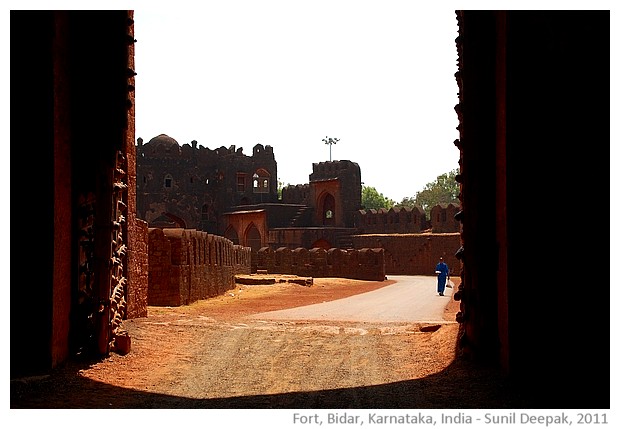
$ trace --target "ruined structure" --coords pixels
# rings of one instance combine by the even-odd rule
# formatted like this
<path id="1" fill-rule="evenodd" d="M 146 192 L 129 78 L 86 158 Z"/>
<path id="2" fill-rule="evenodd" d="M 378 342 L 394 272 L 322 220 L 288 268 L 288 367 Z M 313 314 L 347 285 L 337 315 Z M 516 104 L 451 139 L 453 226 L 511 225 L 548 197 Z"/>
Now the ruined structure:
<path id="1" fill-rule="evenodd" d="M 251 156 L 244 155 L 242 148 L 229 147 L 212 150 L 199 145 L 195 141 L 181 146 L 173 138 L 162 134 L 145 143 L 138 138 L 137 153 L 137 205 L 138 217 L 147 221 L 150 227 L 175 227 L 195 229 L 224 236 L 236 244 L 252 248 L 254 254 L 263 247 L 313 248 L 350 247 L 350 235 L 357 231 L 354 227 L 354 213 L 361 208 L 361 172 L 358 164 L 347 160 L 313 163 L 308 184 L 286 186 L 282 190 L 282 198 L 278 200 L 277 167 L 272 146 L 255 145 Z"/>
<path id="2" fill-rule="evenodd" d="M 459 102 L 455 109 L 459 119 L 461 211 L 457 212 L 462 228 L 457 256 L 462 263 L 461 287 L 454 296 L 461 301 L 459 346 L 464 355 L 484 365 L 502 368 L 507 379 L 544 408 L 610 408 L 609 216 L 605 210 L 595 212 L 597 228 L 584 230 L 582 223 L 556 207 L 574 200 L 584 180 L 593 185 L 588 197 L 607 208 L 609 201 L 610 11 L 458 11 L 458 68 Z M 11 11 L 11 162 L 11 195 L 21 202 L 11 204 L 10 377 L 48 372 L 79 352 L 93 348 L 105 355 L 123 338 L 119 317 L 141 317 L 145 307 L 149 237 L 146 222 L 138 219 L 135 171 L 133 29 L 132 11 Z M 294 226 L 274 231 L 234 228 L 240 243 L 313 242 L 320 234 Z M 314 195 L 306 211 L 298 198 L 300 213 L 324 214 L 338 185 L 325 175 L 316 184 L 294 190 L 302 196 Z M 243 210 L 260 219 L 270 203 L 230 206 L 220 214 L 241 219 L 228 225 L 243 225 Z M 181 225 L 174 211 L 162 210 L 162 223 Z M 201 211 L 186 219 L 209 225 L 209 205 L 204 216 Z M 341 197 L 342 208 L 356 206 L 356 200 Z M 333 218 L 347 229 L 348 217 Z M 32 196 L 30 206 L 22 204 L 26 195 Z M 167 183 L 164 177 L 157 179 L 162 187 Z M 23 246 L 34 251 L 25 256 Z"/>
<path id="3" fill-rule="evenodd" d="M 359 164 L 347 160 L 313 163 L 309 183 L 285 186 L 279 200 L 277 193 L 277 164 L 272 146 L 255 145 L 251 156 L 245 155 L 242 148 L 231 147 L 212 150 L 199 145 L 196 141 L 182 145 L 163 133 L 145 144 L 139 137 L 137 148 L 137 197 L 138 217 L 147 221 L 150 227 L 195 229 L 224 236 L 234 243 L 253 248 L 254 255 L 261 247 L 280 248 L 353 248 L 352 236 L 360 234 L 399 234 L 420 233 L 432 227 L 432 233 L 459 232 L 461 223 L 455 218 L 460 206 L 452 204 L 435 206 L 431 212 L 432 224 L 423 210 L 418 207 L 394 207 L 390 209 L 361 209 L 361 170 Z"/>
<path id="4" fill-rule="evenodd" d="M 232 146 L 228 148 L 222 147 L 212 150 L 198 145 L 196 141 L 180 146 L 177 141 L 163 133 L 144 144 L 140 137 L 137 141 L 137 205 L 138 217 L 147 221 L 150 227 L 176 227 L 196 229 L 214 234 L 223 234 L 228 226 L 222 224 L 222 214 L 228 211 L 234 206 L 277 202 L 277 167 L 272 148 L 258 144 L 254 146 L 252 156 L 243 155 L 243 149 Z"/>
<path id="5" fill-rule="evenodd" d="M 273 147 L 256 144 L 251 156 L 244 155 L 242 148 L 229 147 L 212 150 L 199 145 L 196 141 L 182 145 L 163 133 L 145 144 L 140 138 L 137 147 L 137 197 L 138 217 L 146 219 L 150 227 L 193 229 L 223 236 L 235 244 L 252 248 L 252 273 L 261 268 L 259 250 L 267 248 L 274 252 L 284 248 L 294 251 L 301 249 L 361 249 L 378 247 L 374 245 L 355 246 L 356 237 L 365 234 L 410 234 L 421 233 L 431 226 L 420 207 L 371 210 L 361 210 L 362 183 L 360 165 L 348 160 L 313 163 L 309 183 L 285 186 L 279 200 L 277 193 L 277 167 Z M 451 267 L 460 267 L 460 262 L 453 256 L 460 243 L 448 240 L 453 247 L 440 245 L 441 254 L 427 246 L 391 246 L 392 251 L 397 248 L 402 252 L 387 254 L 387 272 L 382 268 L 373 275 L 364 274 L 363 277 L 383 278 L 385 274 L 431 274 L 437 257 L 444 256 Z M 459 232 L 460 224 L 454 217 L 459 207 L 449 204 L 433 208 L 434 220 L 432 232 Z M 385 238 L 365 241 L 369 243 L 396 243 L 396 238 Z M 313 274 L 306 270 L 304 275 L 324 276 L 326 270 L 318 269 Z M 434 241 L 447 242 L 443 238 Z M 427 242 L 427 236 L 420 241 Z"/>

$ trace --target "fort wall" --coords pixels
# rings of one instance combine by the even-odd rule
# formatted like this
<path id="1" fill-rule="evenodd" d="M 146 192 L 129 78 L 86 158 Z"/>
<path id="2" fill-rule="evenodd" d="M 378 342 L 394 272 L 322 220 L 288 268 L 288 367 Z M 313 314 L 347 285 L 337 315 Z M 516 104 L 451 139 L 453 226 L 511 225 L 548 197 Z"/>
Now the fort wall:
<path id="1" fill-rule="evenodd" d="M 170 227 L 194 228 L 214 234 L 223 235 L 227 226 L 219 223 L 220 217 L 234 207 L 241 205 L 277 202 L 277 164 L 271 147 L 258 144 L 253 147 L 252 156 L 244 155 L 243 148 L 237 148 L 233 145 L 228 148 L 222 147 L 213 150 L 198 145 L 196 141 L 192 141 L 192 145 L 186 144 L 181 145 L 174 139 L 162 133 L 145 144 L 140 137 L 136 149 L 136 207 L 137 217 L 146 220 L 151 227 L 165 228 Z"/>
<path id="2" fill-rule="evenodd" d="M 454 255 L 461 246 L 460 233 L 431 234 L 426 233 L 422 234 L 377 234 L 355 235 L 351 237 L 355 248 L 384 248 L 385 271 L 387 275 L 434 275 L 434 268 L 438 261 L 439 257 L 443 257 L 450 270 L 450 275 L 459 276 L 461 269 L 461 263 Z"/>
<path id="3" fill-rule="evenodd" d="M 148 235 L 149 272 L 148 277 L 148 304 L 155 306 L 179 306 L 222 294 L 235 286 L 234 275 L 239 274 L 250 274 L 251 248 L 236 245 L 226 238 L 191 229 L 171 228 L 149 228 Z"/>
<path id="4" fill-rule="evenodd" d="M 320 248 L 308 249 L 304 248 L 290 249 L 284 246 L 275 250 L 265 246 L 257 252 L 257 268 L 273 274 L 288 274 L 315 278 L 328 277 L 338 277 L 363 280 L 380 281 L 385 280 L 384 250 L 379 248 L 368 248 L 356 250 L 348 250 L 333 248 L 327 250 Z"/>
<path id="5" fill-rule="evenodd" d="M 432 225 L 432 232 L 437 233 L 460 232 L 461 228 L 460 217 L 460 206 L 455 204 L 449 203 L 451 204 L 437 204 L 431 209 L 430 222 Z"/>
<path id="6" fill-rule="evenodd" d="M 417 233 L 421 232 L 429 227 L 425 213 L 420 207 L 393 207 L 388 210 L 384 208 L 380 209 L 357 210 L 354 214 L 354 225 L 364 234 L 370 234 Z"/>
<path id="7" fill-rule="evenodd" d="M 127 288 L 127 301 L 126 318 L 129 319 L 147 316 L 148 296 L 149 266 L 148 242 L 149 240 L 148 225 L 144 220 L 136 219 L 134 223 L 128 226 L 132 240 L 133 247 L 128 250 L 128 258 L 129 260 L 127 278 L 130 285 L 132 286 Z"/>

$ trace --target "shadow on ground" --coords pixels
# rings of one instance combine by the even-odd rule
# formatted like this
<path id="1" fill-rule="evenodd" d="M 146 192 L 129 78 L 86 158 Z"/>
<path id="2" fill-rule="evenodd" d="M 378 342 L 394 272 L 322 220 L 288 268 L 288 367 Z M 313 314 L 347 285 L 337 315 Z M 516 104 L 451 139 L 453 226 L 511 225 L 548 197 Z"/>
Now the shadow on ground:
<path id="1" fill-rule="evenodd" d="M 100 409 L 105 408 L 152 409 L 240 409 L 404 409 L 473 409 L 602 408 L 596 404 L 589 404 L 587 396 L 578 400 L 579 404 L 566 403 L 566 398 L 550 395 L 535 395 L 542 390 L 534 386 L 530 392 L 519 392 L 504 381 L 497 371 L 476 367 L 467 360 L 457 359 L 443 371 L 424 378 L 378 385 L 328 390 L 220 398 L 198 399 L 179 397 L 133 390 L 99 382 L 78 375 L 80 364 L 70 363 L 48 376 L 11 381 L 10 408 L 59 409 Z"/>

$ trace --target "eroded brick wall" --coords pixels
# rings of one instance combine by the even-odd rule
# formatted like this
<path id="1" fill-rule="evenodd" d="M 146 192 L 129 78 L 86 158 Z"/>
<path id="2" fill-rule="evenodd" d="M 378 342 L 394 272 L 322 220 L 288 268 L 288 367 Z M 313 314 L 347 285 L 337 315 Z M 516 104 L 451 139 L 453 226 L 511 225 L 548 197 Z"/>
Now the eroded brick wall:
<path id="1" fill-rule="evenodd" d="M 185 305 L 198 300 L 219 295 L 234 287 L 234 275 L 239 274 L 250 274 L 251 254 L 250 248 L 236 245 L 226 238 L 191 229 L 166 229 L 150 228 L 148 250 L 149 256 L 149 289 L 148 304 L 155 306 L 174 306 Z"/>
<path id="2" fill-rule="evenodd" d="M 368 248 L 356 250 L 348 250 L 333 248 L 327 250 L 320 248 L 307 249 L 303 248 L 291 249 L 283 247 L 276 250 L 266 247 L 259 250 L 257 254 L 257 266 L 259 270 L 265 270 L 269 273 L 276 274 L 288 274 L 318 278 L 325 277 L 338 277 L 364 280 L 381 281 L 385 279 L 384 249 L 378 248 Z"/>
<path id="3" fill-rule="evenodd" d="M 460 275 L 461 263 L 454 255 L 460 246 L 460 233 L 447 233 L 445 234 L 372 234 L 351 236 L 355 248 L 375 248 L 379 247 L 385 249 L 385 268 L 386 274 L 407 275 L 434 275 L 434 269 L 438 261 L 439 257 L 443 257 L 451 271 L 451 275 Z"/>

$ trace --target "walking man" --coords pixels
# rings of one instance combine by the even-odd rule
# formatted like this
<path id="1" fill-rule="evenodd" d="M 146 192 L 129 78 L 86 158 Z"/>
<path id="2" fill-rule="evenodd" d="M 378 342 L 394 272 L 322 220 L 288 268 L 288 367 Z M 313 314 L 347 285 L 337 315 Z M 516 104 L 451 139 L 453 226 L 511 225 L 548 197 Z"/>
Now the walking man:
<path id="1" fill-rule="evenodd" d="M 436 266 L 435 271 L 436 276 L 437 274 L 437 289 L 439 296 L 444 296 L 444 293 L 446 282 L 449 276 L 449 269 L 446 263 L 444 262 L 442 257 L 440 257 L 439 262 Z"/>

